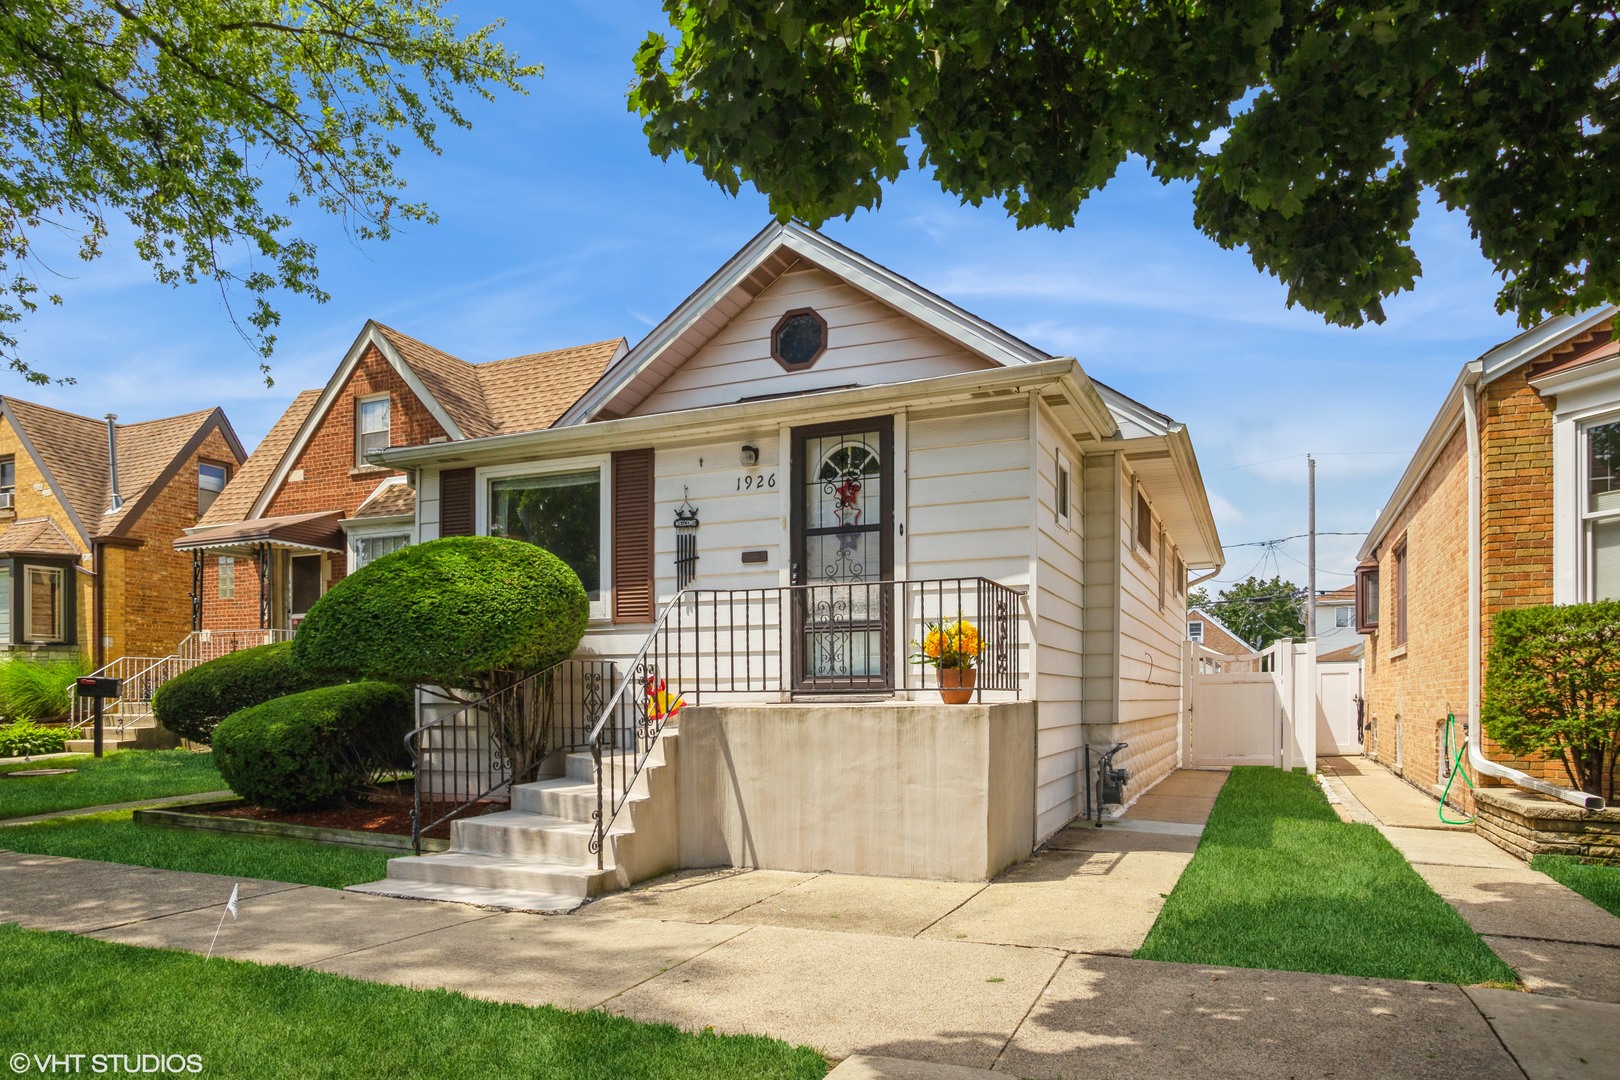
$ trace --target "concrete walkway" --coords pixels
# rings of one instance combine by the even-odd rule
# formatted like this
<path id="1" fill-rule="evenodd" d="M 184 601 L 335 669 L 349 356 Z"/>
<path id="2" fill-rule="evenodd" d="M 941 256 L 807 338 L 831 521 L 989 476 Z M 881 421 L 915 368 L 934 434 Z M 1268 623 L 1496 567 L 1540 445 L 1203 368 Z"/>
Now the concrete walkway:
<path id="1" fill-rule="evenodd" d="M 224 924 L 217 954 L 417 987 L 443 987 L 494 1000 L 598 1009 L 687 1028 L 766 1034 L 808 1045 L 841 1062 L 837 1077 L 966 1079 L 972 1069 L 1028 1077 L 1456 1077 L 1493 1078 L 1614 1077 L 1610 1034 L 1620 1026 L 1620 1005 L 1428 984 L 1129 960 L 1192 852 L 1201 823 L 1223 775 L 1183 773 L 1141 800 L 1120 823 L 1069 828 L 1035 857 L 993 883 L 950 883 L 759 871 L 687 873 L 593 903 L 571 916 L 547 916 L 381 897 L 273 882 L 243 882 L 239 920 Z M 205 951 L 232 879 L 4 852 L 0 857 L 0 920 L 146 946 Z M 1582 1036 L 1606 1053 L 1579 1061 Z M 1195 821 L 1161 821 L 1176 808 Z"/>
<path id="2" fill-rule="evenodd" d="M 1527 990 L 1540 994 L 1620 1004 L 1620 919 L 1473 832 L 1469 826 L 1445 826 L 1437 820 L 1435 801 L 1376 763 L 1360 758 L 1323 758 L 1318 767 L 1329 791 L 1338 795 L 1351 818 L 1372 823 L 1400 850 L 1435 891 L 1448 901 L 1499 956 L 1519 973 Z"/>

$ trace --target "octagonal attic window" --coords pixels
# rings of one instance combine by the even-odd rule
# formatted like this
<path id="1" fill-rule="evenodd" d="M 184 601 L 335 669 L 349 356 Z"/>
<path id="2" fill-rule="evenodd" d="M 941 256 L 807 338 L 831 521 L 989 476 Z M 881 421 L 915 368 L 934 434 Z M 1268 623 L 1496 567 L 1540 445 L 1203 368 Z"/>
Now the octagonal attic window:
<path id="1" fill-rule="evenodd" d="M 813 365 L 825 351 L 827 339 L 827 322 L 812 309 L 804 308 L 785 312 L 773 329 L 771 338 L 772 356 L 787 371 L 804 370 Z"/>

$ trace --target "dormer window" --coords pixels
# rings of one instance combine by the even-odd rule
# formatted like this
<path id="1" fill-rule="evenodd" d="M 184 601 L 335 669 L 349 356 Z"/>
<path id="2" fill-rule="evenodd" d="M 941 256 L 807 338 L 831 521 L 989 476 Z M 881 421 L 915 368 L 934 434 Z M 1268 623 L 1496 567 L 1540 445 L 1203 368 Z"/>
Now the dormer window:
<path id="1" fill-rule="evenodd" d="M 800 308 L 784 313 L 773 328 L 771 339 L 772 356 L 786 371 L 797 371 L 809 369 L 827 349 L 827 322 L 811 308 Z"/>
<path id="2" fill-rule="evenodd" d="M 199 519 L 205 514 L 223 490 L 228 480 L 229 474 L 228 468 L 222 465 L 204 462 L 198 464 L 198 515 Z"/>
<path id="3" fill-rule="evenodd" d="M 367 452 L 384 449 L 390 445 L 391 415 L 389 394 L 356 400 L 356 467 L 363 468 L 368 467 Z"/>

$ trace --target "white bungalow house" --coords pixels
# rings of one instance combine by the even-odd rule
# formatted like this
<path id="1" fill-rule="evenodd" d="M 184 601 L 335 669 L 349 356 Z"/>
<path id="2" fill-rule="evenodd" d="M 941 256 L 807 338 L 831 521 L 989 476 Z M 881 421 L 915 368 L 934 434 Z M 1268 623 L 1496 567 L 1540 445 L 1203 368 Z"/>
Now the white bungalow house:
<path id="1" fill-rule="evenodd" d="M 541 543 L 570 562 L 590 590 L 593 620 L 575 662 L 551 676 L 551 755 L 537 779 L 509 777 L 479 749 L 478 715 L 426 711 L 429 727 L 418 736 L 424 826 L 509 778 L 512 810 L 453 821 L 448 852 L 396 860 L 372 891 L 554 907 L 679 866 L 735 865 L 961 879 L 989 878 L 1089 809 L 1088 752 L 1123 740 L 1128 802 L 1174 770 L 1183 711 L 1183 644 L 1189 573 L 1220 569 L 1224 557 L 1186 426 L 1090 379 L 1077 360 L 1051 356 L 799 223 L 766 227 L 608 371 L 549 429 L 381 451 L 371 459 L 405 471 L 416 490 L 416 540 L 459 534 L 509 535 Z M 939 671 L 917 659 L 930 625 L 966 620 L 981 640 L 970 703 L 942 705 Z"/>

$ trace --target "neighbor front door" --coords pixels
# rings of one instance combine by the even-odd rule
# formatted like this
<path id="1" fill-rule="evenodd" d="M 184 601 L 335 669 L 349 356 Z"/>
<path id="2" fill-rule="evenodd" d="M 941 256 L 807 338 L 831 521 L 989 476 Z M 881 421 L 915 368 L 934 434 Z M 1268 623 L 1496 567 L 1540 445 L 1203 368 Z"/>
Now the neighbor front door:
<path id="1" fill-rule="evenodd" d="M 892 417 L 795 429 L 791 478 L 793 489 L 792 543 L 794 690 L 810 692 L 882 691 L 893 687 L 893 561 L 892 503 L 894 475 Z"/>

